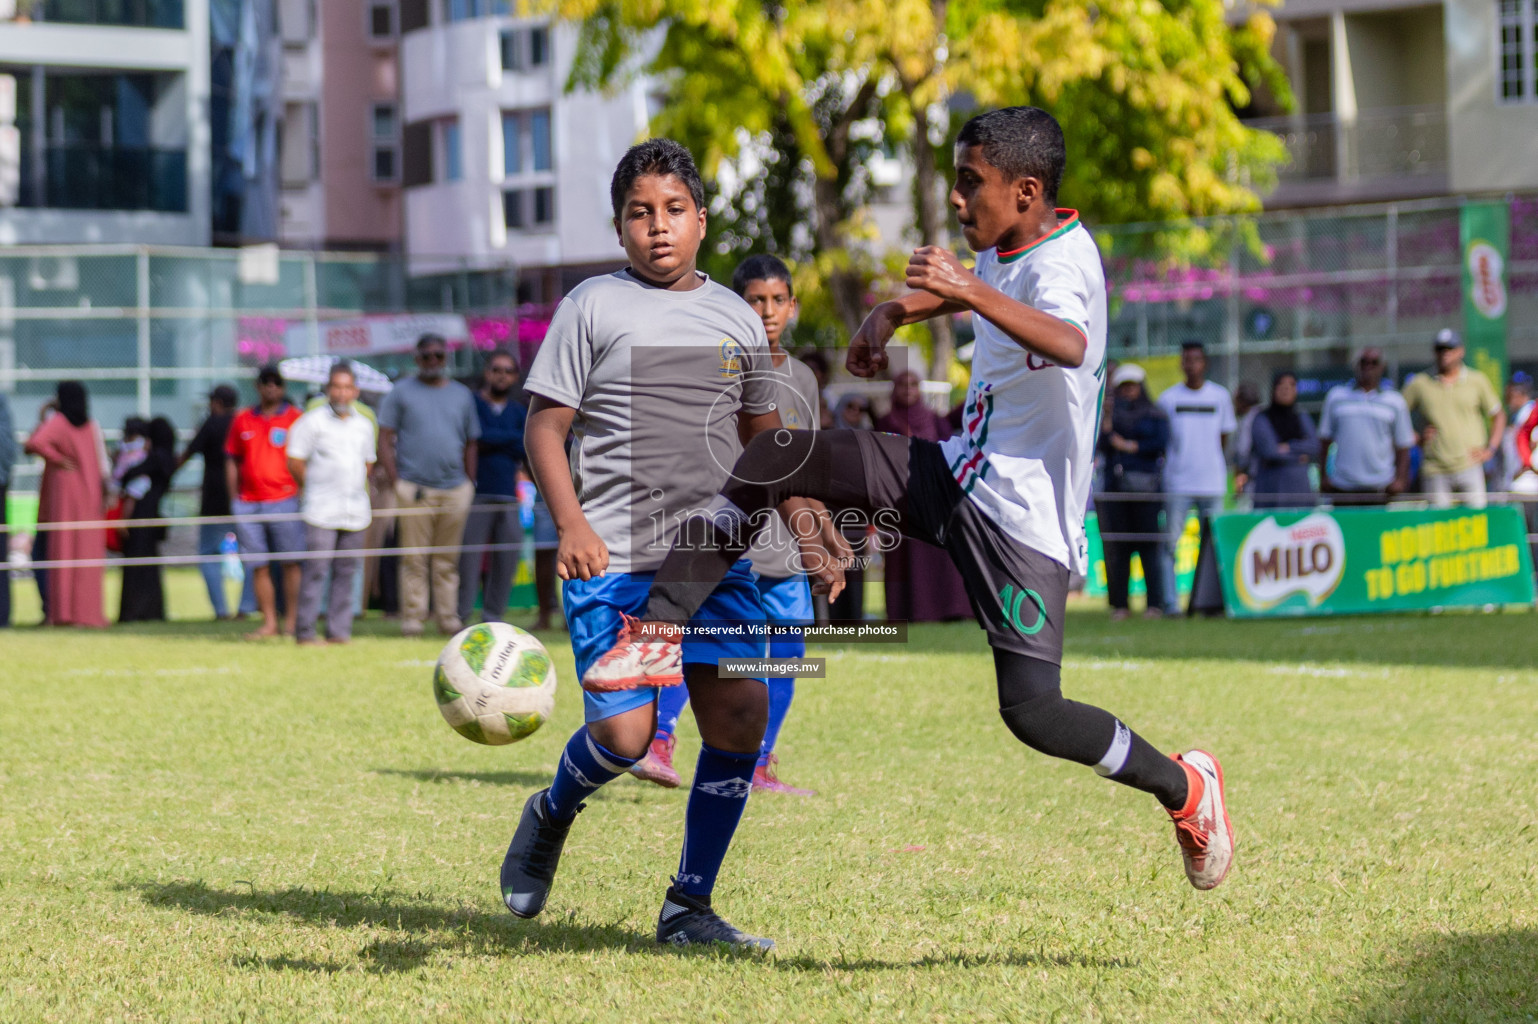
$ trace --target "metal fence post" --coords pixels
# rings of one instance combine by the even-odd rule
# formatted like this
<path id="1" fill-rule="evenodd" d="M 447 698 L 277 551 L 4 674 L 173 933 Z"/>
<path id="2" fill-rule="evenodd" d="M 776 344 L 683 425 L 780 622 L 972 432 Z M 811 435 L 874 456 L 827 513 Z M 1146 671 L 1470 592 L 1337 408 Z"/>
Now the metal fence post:
<path id="1" fill-rule="evenodd" d="M 1237 389 L 1240 377 L 1240 342 L 1241 338 L 1240 317 L 1240 255 L 1241 237 L 1239 231 L 1239 220 L 1236 216 L 1230 222 L 1232 231 L 1225 301 L 1224 332 L 1224 349 L 1227 356 L 1226 385 L 1231 393 Z"/>
<path id="2" fill-rule="evenodd" d="M 136 404 L 138 415 L 146 419 L 151 416 L 151 371 L 150 270 L 149 249 L 141 246 L 136 253 L 137 388 L 136 393 Z"/>
<path id="3" fill-rule="evenodd" d="M 1388 292 L 1386 304 L 1386 322 L 1387 332 L 1396 348 L 1398 341 L 1397 315 L 1398 311 L 1398 270 L 1397 259 L 1398 237 L 1398 205 L 1390 205 L 1386 213 L 1385 234 L 1385 245 L 1386 275 L 1388 283 Z M 1393 361 L 1397 367 L 1397 358 Z"/>
<path id="4" fill-rule="evenodd" d="M 318 356 L 321 350 L 318 320 L 318 281 L 315 252 L 311 251 L 305 254 L 304 271 L 305 300 L 309 342 L 309 354 Z"/>

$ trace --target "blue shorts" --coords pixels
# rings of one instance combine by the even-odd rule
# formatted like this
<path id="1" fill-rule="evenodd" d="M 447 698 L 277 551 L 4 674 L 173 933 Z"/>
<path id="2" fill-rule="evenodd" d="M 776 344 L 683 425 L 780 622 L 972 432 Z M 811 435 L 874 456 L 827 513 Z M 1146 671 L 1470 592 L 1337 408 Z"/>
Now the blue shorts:
<path id="1" fill-rule="evenodd" d="M 621 623 L 620 612 L 636 616 L 644 613 L 655 572 L 629 573 L 611 572 L 587 581 L 570 580 L 563 583 L 563 605 L 579 679 L 594 662 L 612 646 Z M 764 624 L 765 614 L 749 561 L 743 560 L 736 563 L 690 622 Z M 762 633 L 743 636 L 685 637 L 682 647 L 683 664 L 715 664 L 722 658 L 763 658 L 765 651 Z M 594 722 L 654 703 L 659 689 L 655 687 L 612 693 L 584 693 L 585 722 Z"/>
<path id="2" fill-rule="evenodd" d="M 770 624 L 808 626 L 814 623 L 814 614 L 808 578 L 804 575 L 786 578 L 758 577 L 756 581 L 767 620 Z M 804 639 L 798 634 L 771 637 L 768 657 L 775 658 L 804 658 L 806 649 Z"/>
<path id="3" fill-rule="evenodd" d="M 268 559 L 268 555 L 294 553 L 303 554 L 306 549 L 306 537 L 305 524 L 296 516 L 300 511 L 300 499 L 296 496 L 269 502 L 248 502 L 237 499 L 232 501 L 232 512 L 236 519 L 234 527 L 243 561 L 250 567 L 264 567 L 272 560 L 296 562 L 300 559 Z M 280 513 L 293 514 L 295 518 L 279 521 L 254 521 L 244 517 Z"/>

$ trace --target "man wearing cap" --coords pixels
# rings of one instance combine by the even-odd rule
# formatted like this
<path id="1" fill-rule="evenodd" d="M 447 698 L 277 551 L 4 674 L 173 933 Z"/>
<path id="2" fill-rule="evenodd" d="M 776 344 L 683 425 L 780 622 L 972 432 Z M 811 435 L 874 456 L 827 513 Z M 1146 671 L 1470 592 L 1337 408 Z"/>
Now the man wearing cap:
<path id="1" fill-rule="evenodd" d="M 203 518 L 217 517 L 226 518 L 231 515 L 231 499 L 225 467 L 225 447 L 238 398 L 235 389 L 227 384 L 219 384 L 208 395 L 209 414 L 179 459 L 177 471 L 195 456 L 202 456 L 203 464 L 199 516 Z M 219 557 L 223 538 L 234 528 L 228 521 L 220 523 L 202 523 L 198 529 L 198 554 L 204 558 L 199 564 L 216 619 L 231 619 Z"/>
<path id="2" fill-rule="evenodd" d="M 1464 346 L 1458 333 L 1445 327 L 1434 337 L 1435 371 L 1415 376 L 1403 392 L 1410 412 L 1421 420 L 1420 440 L 1424 455 L 1422 474 L 1423 488 L 1434 508 L 1451 508 L 1454 493 L 1461 494 L 1469 507 L 1483 508 L 1487 502 L 1483 465 L 1499 447 L 1506 425 L 1506 414 L 1489 380 L 1482 373 L 1472 372 L 1464 364 Z"/>
<path id="3" fill-rule="evenodd" d="M 1320 463 L 1324 468 L 1320 490 L 1333 495 L 1335 505 L 1384 505 L 1408 487 L 1410 451 L 1416 440 L 1406 399 L 1395 390 L 1383 386 L 1384 356 L 1380 349 L 1371 346 L 1361 352 L 1355 362 L 1356 376 L 1353 383 L 1334 386 L 1326 395 L 1319 426 L 1322 445 Z M 1333 466 L 1329 458 L 1332 445 L 1337 447 Z"/>
<path id="4" fill-rule="evenodd" d="M 305 531 L 299 516 L 298 486 L 289 470 L 286 453 L 289 430 L 302 413 L 287 398 L 284 377 L 274 365 L 261 369 L 257 384 L 259 404 L 236 414 L 225 443 L 226 473 L 240 550 L 248 570 L 253 573 L 253 587 L 263 622 L 261 627 L 247 636 L 248 640 L 280 636 L 276 610 L 276 585 L 270 569 L 271 555 L 299 554 L 305 550 Z M 283 585 L 285 600 L 283 634 L 294 633 L 300 581 L 300 561 L 296 558 L 283 562 Z"/>

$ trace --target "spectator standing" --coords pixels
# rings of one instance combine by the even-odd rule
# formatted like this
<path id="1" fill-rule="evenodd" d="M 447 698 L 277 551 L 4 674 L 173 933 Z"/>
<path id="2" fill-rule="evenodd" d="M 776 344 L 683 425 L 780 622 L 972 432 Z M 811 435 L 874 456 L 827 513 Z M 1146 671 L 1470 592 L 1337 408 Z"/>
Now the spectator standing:
<path id="1" fill-rule="evenodd" d="M 1227 488 L 1227 465 L 1224 450 L 1237 425 L 1233 402 L 1226 388 L 1206 379 L 1208 361 L 1203 344 L 1198 341 L 1183 342 L 1180 361 L 1185 380 L 1163 391 L 1157 402 L 1169 418 L 1170 434 L 1164 470 L 1166 538 L 1160 561 L 1166 614 L 1179 613 L 1175 558 L 1189 512 L 1194 508 L 1203 522 L 1220 513 Z"/>
<path id="2" fill-rule="evenodd" d="M 1409 411 L 1403 395 L 1382 385 L 1385 359 L 1380 349 L 1372 347 L 1363 350 L 1356 359 L 1354 383 L 1334 386 L 1326 395 L 1319 424 L 1321 488 L 1336 505 L 1383 505 L 1406 490 L 1409 481 L 1410 451 L 1416 441 Z M 1333 465 L 1329 457 L 1333 445 L 1335 452 Z"/>
<path id="3" fill-rule="evenodd" d="M 158 416 L 143 427 L 146 444 L 143 458 L 138 460 L 124 473 L 120 483 L 122 490 L 122 516 L 118 529 L 123 539 L 122 552 L 125 559 L 156 559 L 167 532 L 164 526 L 134 526 L 134 520 L 152 520 L 162 518 L 161 502 L 176 470 L 175 430 L 167 419 Z M 162 621 L 166 618 L 162 567 L 158 565 L 128 565 L 123 566 L 119 622 Z"/>
<path id="4" fill-rule="evenodd" d="M 1506 426 L 1506 413 L 1487 377 L 1464 366 L 1464 345 L 1458 333 L 1445 327 L 1434 338 L 1435 372 L 1416 375 L 1406 386 L 1404 396 L 1411 413 L 1422 419 L 1421 440 L 1423 451 L 1422 482 L 1433 508 L 1451 508 L 1454 493 L 1462 495 L 1468 507 L 1483 508 L 1487 502 L 1483 465 L 1499 447 Z"/>
<path id="5" fill-rule="evenodd" d="M 1273 383 L 1270 404 L 1254 419 L 1252 440 L 1253 496 L 1255 508 L 1284 508 L 1313 506 L 1316 500 L 1308 470 L 1310 462 L 1319 456 L 1320 446 L 1315 425 L 1307 412 L 1297 408 L 1297 377 L 1289 370 L 1276 375 Z"/>
<path id="6" fill-rule="evenodd" d="M 1528 400 L 1518 408 L 1519 421 L 1512 432 L 1512 444 L 1514 452 L 1514 472 L 1506 487 L 1522 506 L 1528 535 L 1538 534 L 1538 402 Z M 1531 546 L 1536 571 L 1538 571 L 1538 542 Z"/>
<path id="7" fill-rule="evenodd" d="M 211 390 L 208 399 L 208 415 L 176 464 L 178 471 L 196 455 L 203 459 L 203 473 L 200 491 L 199 518 L 228 518 L 232 513 L 230 492 L 225 467 L 225 447 L 238 398 L 233 386 L 222 384 Z M 198 528 L 198 553 L 203 559 L 199 565 L 215 616 L 220 620 L 234 618 L 229 609 L 224 577 L 219 557 L 224 537 L 233 531 L 232 525 L 226 522 L 200 524 Z"/>
<path id="8" fill-rule="evenodd" d="M 1527 466 L 1518 453 L 1516 439 L 1520 426 L 1525 423 L 1533 408 L 1531 376 L 1523 371 L 1518 371 L 1512 374 L 1505 387 L 1505 405 L 1508 415 L 1507 427 L 1503 434 L 1500 455 L 1495 461 L 1498 467 L 1496 486 L 1499 490 L 1510 492 L 1519 477 L 1526 475 Z"/>
<path id="9" fill-rule="evenodd" d="M 916 539 L 898 536 L 894 546 L 883 552 L 886 616 L 889 620 L 917 622 L 949 621 L 969 618 L 972 614 L 962 578 L 945 550 Z M 948 439 L 953 432 L 947 420 L 923 404 L 920 376 L 911 370 L 894 375 L 891 412 L 875 421 L 878 430 L 936 442 Z"/>
<path id="10" fill-rule="evenodd" d="M 233 419 L 225 445 L 227 488 L 233 497 L 232 507 L 240 549 L 253 579 L 253 588 L 263 621 L 261 627 L 247 635 L 247 639 L 265 639 L 294 631 L 300 581 L 300 565 L 297 557 L 281 560 L 284 613 L 281 634 L 277 614 L 277 585 L 271 568 L 278 555 L 298 556 L 304 549 L 304 528 L 299 519 L 298 486 L 288 469 L 286 448 L 290 429 L 300 416 L 300 410 L 287 399 L 285 380 L 275 366 L 261 369 L 257 383 L 259 404 L 241 411 Z M 269 520 L 258 518 L 266 516 L 283 517 Z"/>
<path id="11" fill-rule="evenodd" d="M 493 352 L 485 363 L 482 388 L 473 397 L 480 430 L 474 505 L 465 523 L 460 569 L 458 618 L 468 622 L 485 572 L 482 616 L 485 621 L 505 621 L 507 604 L 523 538 L 518 489 L 519 477 L 524 465 L 524 428 L 528 410 L 514 397 L 519 367 L 514 357 L 507 351 Z"/>
<path id="12" fill-rule="evenodd" d="M 340 644 L 349 643 L 354 614 L 353 582 L 361 567 L 361 557 L 351 554 L 363 548 L 372 518 L 368 484 L 369 473 L 376 459 L 375 425 L 354 406 L 359 394 L 353 369 L 341 361 L 330 368 L 326 390 L 326 403 L 304 413 L 293 425 L 286 452 L 289 472 L 302 489 L 301 505 L 307 550 L 311 555 L 304 564 L 295 622 L 295 637 L 298 644 L 317 644 L 316 625 L 329 568 L 330 588 L 327 603 L 327 641 Z"/>
<path id="13" fill-rule="evenodd" d="M 9 569 L 10 533 L 8 529 L 7 508 L 7 496 L 17 452 L 14 433 L 14 426 L 9 405 L 4 395 L 0 393 L 0 629 L 10 625 L 11 603 Z"/>
<path id="14" fill-rule="evenodd" d="M 1232 464 L 1234 471 L 1233 489 L 1237 495 L 1248 491 L 1250 482 L 1250 467 L 1252 448 L 1252 429 L 1254 420 L 1260 410 L 1259 391 L 1253 382 L 1245 381 L 1240 384 L 1235 393 L 1234 404 L 1236 427 L 1233 441 Z"/>
<path id="15" fill-rule="evenodd" d="M 416 347 L 417 377 L 400 380 L 381 404 L 379 461 L 395 489 L 400 510 L 426 510 L 398 518 L 397 532 L 402 549 L 431 548 L 432 604 L 440 631 L 448 635 L 460 630 L 458 552 L 474 490 L 480 429 L 471 390 L 445 376 L 447 345 L 443 338 L 430 334 L 421 336 Z M 401 555 L 402 635 L 420 636 L 429 610 L 428 554 L 414 553 Z"/>
<path id="16" fill-rule="evenodd" d="M 1163 489 L 1161 462 L 1168 447 L 1169 419 L 1164 410 L 1146 396 L 1146 372 L 1136 364 L 1121 364 L 1112 379 L 1113 394 L 1109 418 L 1103 422 L 1099 445 L 1106 459 L 1105 490 L 1096 499 L 1106 570 L 1108 596 L 1113 621 L 1128 617 L 1131 558 L 1136 553 L 1143 569 L 1147 591 L 1146 618 L 1160 617 L 1166 604 L 1161 557 L 1162 544 L 1159 523 L 1161 503 L 1157 498 Z"/>
<path id="17" fill-rule="evenodd" d="M 46 414 L 24 447 L 27 452 L 45 460 L 39 496 L 39 525 L 79 522 L 99 523 L 104 511 L 105 483 L 110 468 L 100 428 L 89 416 L 88 395 L 79 381 L 63 381 L 57 386 L 56 411 Z M 46 560 L 58 562 L 86 561 L 93 564 L 48 569 L 46 619 L 49 625 L 70 625 L 101 628 L 107 625 L 103 607 L 102 584 L 106 533 L 100 525 L 47 531 Z"/>

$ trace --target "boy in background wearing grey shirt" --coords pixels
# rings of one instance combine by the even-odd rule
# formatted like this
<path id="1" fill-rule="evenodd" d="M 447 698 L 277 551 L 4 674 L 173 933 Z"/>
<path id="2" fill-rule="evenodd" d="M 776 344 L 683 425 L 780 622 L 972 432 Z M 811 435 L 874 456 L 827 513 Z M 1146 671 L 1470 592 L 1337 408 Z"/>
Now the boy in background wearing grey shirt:
<path id="1" fill-rule="evenodd" d="M 706 227 L 703 186 L 689 151 L 670 139 L 652 139 L 629 150 L 610 182 L 615 227 L 630 267 L 583 282 L 561 302 L 525 384 L 531 400 L 525 438 L 528 462 L 559 533 L 558 573 L 565 581 L 563 602 L 579 675 L 632 627 L 658 566 L 691 512 L 704 508 L 727 478 L 746 439 L 781 426 L 774 389 L 765 372 L 768 346 L 761 320 L 743 300 L 695 270 Z M 681 672 L 657 672 L 653 686 L 613 694 L 584 693 L 586 725 L 574 734 L 561 756 L 552 785 L 529 797 L 500 872 L 504 902 L 517 917 L 533 917 L 543 909 L 570 826 L 586 798 L 633 766 L 654 739 L 658 687 L 688 683 L 703 744 L 689 797 L 681 862 L 658 915 L 657 941 L 677 945 L 724 943 L 763 950 L 774 943 L 747 935 L 717 916 L 710 905 L 714 882 L 750 793 L 769 706 L 764 679 L 719 678 L 718 659 L 764 657 L 764 610 L 747 560 L 741 559 L 707 598 L 683 642 Z M 571 430 L 577 437 L 569 458 L 563 443 Z"/>

